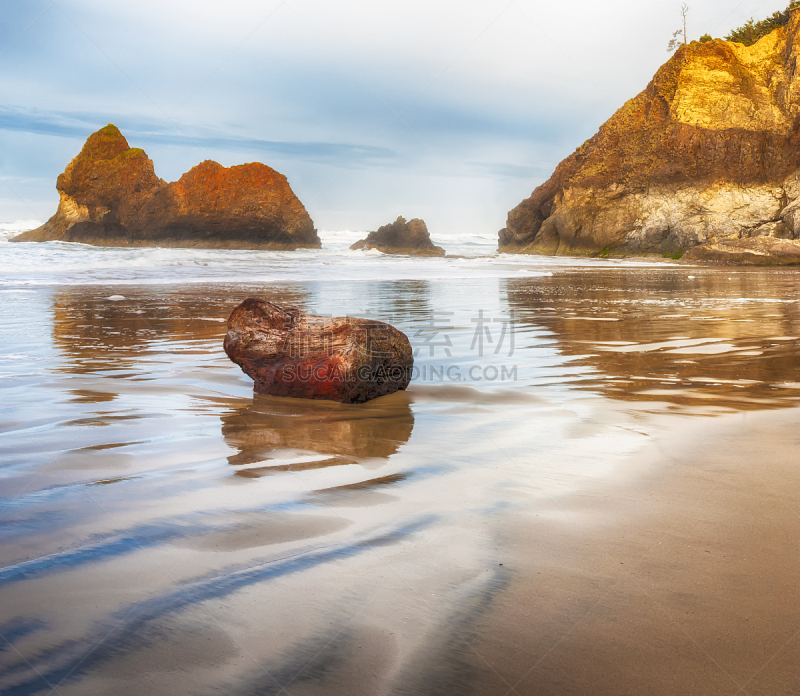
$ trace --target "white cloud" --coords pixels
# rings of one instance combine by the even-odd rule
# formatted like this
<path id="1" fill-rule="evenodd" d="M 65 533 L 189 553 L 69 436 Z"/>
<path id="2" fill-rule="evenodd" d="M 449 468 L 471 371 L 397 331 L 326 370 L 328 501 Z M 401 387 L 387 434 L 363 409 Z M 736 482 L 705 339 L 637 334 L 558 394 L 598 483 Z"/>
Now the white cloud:
<path id="1" fill-rule="evenodd" d="M 224 165 L 259 158 L 285 172 L 320 227 L 369 228 L 363 221 L 417 216 L 423 208 L 450 232 L 468 225 L 476 232 L 503 226 L 507 209 L 531 191 L 560 160 L 588 137 L 624 101 L 643 89 L 656 69 L 667 59 L 666 44 L 679 19 L 679 2 L 547 2 L 540 0 L 383 1 L 277 0 L 139 0 L 133 4 L 95 0 L 32 0 L 9 7 L 0 30 L 0 84 L 6 109 L 45 116 L 73 128 L 59 137 L 74 155 L 88 133 L 113 119 L 136 145 L 141 139 L 161 175 L 171 179 L 204 157 L 217 157 Z M 31 116 L 31 137 L 20 138 L 18 130 L 0 130 L 0 176 L 21 175 L 52 181 L 47 191 L 26 186 L 22 195 L 36 201 L 51 200 L 56 177 L 68 160 L 53 134 L 37 133 Z M 752 15 L 761 18 L 784 4 L 754 0 L 736 7 L 723 0 L 690 3 L 689 38 L 707 32 L 720 36 Z M 321 163 L 302 148 L 309 143 L 321 143 L 320 152 L 334 153 Z M 285 152 L 256 144 L 287 141 Z M 369 157 L 378 151 L 393 153 L 390 157 Z"/>

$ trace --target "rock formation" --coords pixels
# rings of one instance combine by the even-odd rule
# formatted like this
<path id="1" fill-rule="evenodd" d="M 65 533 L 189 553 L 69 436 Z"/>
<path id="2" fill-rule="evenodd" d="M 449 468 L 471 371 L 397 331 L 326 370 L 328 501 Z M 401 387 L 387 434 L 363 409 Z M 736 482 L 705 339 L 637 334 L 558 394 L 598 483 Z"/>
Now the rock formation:
<path id="1" fill-rule="evenodd" d="M 646 89 L 616 112 L 594 136 L 558 165 L 552 177 L 509 213 L 506 227 L 498 233 L 500 251 L 554 254 L 642 253 L 677 254 L 695 246 L 756 237 L 799 238 L 800 230 L 800 73 L 797 69 L 800 50 L 800 12 L 793 12 L 790 22 L 748 47 L 718 39 L 683 46 L 657 73 Z"/>
<path id="2" fill-rule="evenodd" d="M 254 380 L 254 392 L 265 394 L 313 399 L 325 399 L 346 403 L 362 403 L 406 388 L 410 380 L 413 361 L 411 346 L 406 336 L 394 327 L 379 321 L 345 317 L 331 318 L 312 316 L 294 308 L 284 308 L 256 298 L 249 298 L 235 309 L 228 320 L 228 331 L 224 341 L 224 349 L 229 358 Z"/>
<path id="3" fill-rule="evenodd" d="M 794 239 L 786 239 L 763 236 L 739 239 L 723 239 L 718 242 L 699 245 L 690 249 L 683 257 L 686 261 L 719 264 L 760 265 L 800 265 L 800 240 Z"/>
<path id="4" fill-rule="evenodd" d="M 226 168 L 213 161 L 204 161 L 182 176 L 177 182 L 166 183 L 155 175 L 153 163 L 142 149 L 130 147 L 116 126 L 108 125 L 89 137 L 78 156 L 73 159 L 57 180 L 60 202 L 56 214 L 41 227 L 14 237 L 11 241 L 70 241 L 106 246 L 156 246 L 293 249 L 299 247 L 320 247 L 320 242 L 308 213 L 292 191 L 285 177 L 266 165 L 254 163 Z"/>
<path id="5" fill-rule="evenodd" d="M 375 249 L 387 254 L 422 255 L 427 256 L 444 256 L 446 251 L 442 248 L 433 244 L 424 221 L 417 218 L 407 221 L 400 215 L 395 222 L 382 226 L 376 231 L 370 232 L 366 238 L 353 244 L 350 248 L 354 250 L 363 249 Z"/>

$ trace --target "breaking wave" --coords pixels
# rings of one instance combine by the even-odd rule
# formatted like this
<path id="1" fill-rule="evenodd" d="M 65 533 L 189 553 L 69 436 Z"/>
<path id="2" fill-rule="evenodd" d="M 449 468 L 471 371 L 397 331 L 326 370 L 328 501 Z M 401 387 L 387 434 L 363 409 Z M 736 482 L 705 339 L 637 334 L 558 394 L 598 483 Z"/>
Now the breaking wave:
<path id="1" fill-rule="evenodd" d="M 496 234 L 462 234 L 440 235 L 433 241 L 446 249 L 448 257 L 410 257 L 385 255 L 376 250 L 349 250 L 350 245 L 368 233 L 356 230 L 320 230 L 322 248 L 292 251 L 230 250 L 186 248 L 108 248 L 67 242 L 7 243 L 8 237 L 41 224 L 35 220 L 0 223 L 0 287 L 18 287 L 87 284 L 162 284 L 166 285 L 215 282 L 250 283 L 268 282 L 445 279 L 463 279 L 546 276 L 566 265 L 603 263 L 592 260 L 581 261 L 503 254 L 498 253 Z"/>

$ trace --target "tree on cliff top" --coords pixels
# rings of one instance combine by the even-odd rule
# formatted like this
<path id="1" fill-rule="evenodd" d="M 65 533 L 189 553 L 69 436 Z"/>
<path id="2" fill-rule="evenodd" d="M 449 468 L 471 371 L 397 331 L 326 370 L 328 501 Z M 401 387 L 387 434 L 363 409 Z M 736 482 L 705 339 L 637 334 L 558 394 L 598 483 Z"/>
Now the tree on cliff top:
<path id="1" fill-rule="evenodd" d="M 791 0 L 785 11 L 777 11 L 765 19 L 755 22 L 752 17 L 743 25 L 733 30 L 726 36 L 726 40 L 743 44 L 747 46 L 751 45 L 767 34 L 780 27 L 788 24 L 792 11 L 800 6 L 800 0 Z"/>
<path id="2" fill-rule="evenodd" d="M 683 42 L 684 46 L 687 42 L 686 17 L 689 8 L 687 4 L 683 3 L 681 7 L 681 12 L 683 23 L 683 28 L 678 30 L 673 33 L 673 37 L 670 41 L 667 48 L 668 52 L 671 52 Z M 682 41 L 678 39 L 678 36 L 682 36 Z M 796 1 L 800 2 L 800 0 Z"/>

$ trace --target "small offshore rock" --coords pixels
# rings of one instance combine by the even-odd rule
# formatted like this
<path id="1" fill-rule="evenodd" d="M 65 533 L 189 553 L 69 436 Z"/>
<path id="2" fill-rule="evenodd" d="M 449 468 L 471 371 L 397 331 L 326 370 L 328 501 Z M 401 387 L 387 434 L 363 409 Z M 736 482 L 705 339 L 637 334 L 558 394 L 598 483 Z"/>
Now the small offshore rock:
<path id="1" fill-rule="evenodd" d="M 263 394 L 310 399 L 324 399 L 347 403 L 362 403 L 406 388 L 410 382 L 413 365 L 412 347 L 404 333 L 381 321 L 346 317 L 333 318 L 310 315 L 296 308 L 284 308 L 259 298 L 248 298 L 230 314 L 223 350 L 254 382 L 254 392 Z"/>
<path id="2" fill-rule="evenodd" d="M 376 249 L 386 254 L 418 255 L 427 256 L 444 256 L 446 251 L 442 248 L 433 244 L 424 221 L 417 218 L 407 221 L 400 215 L 395 222 L 382 226 L 376 231 L 370 232 L 366 238 L 358 241 L 351 246 L 351 250 L 362 250 Z"/>

